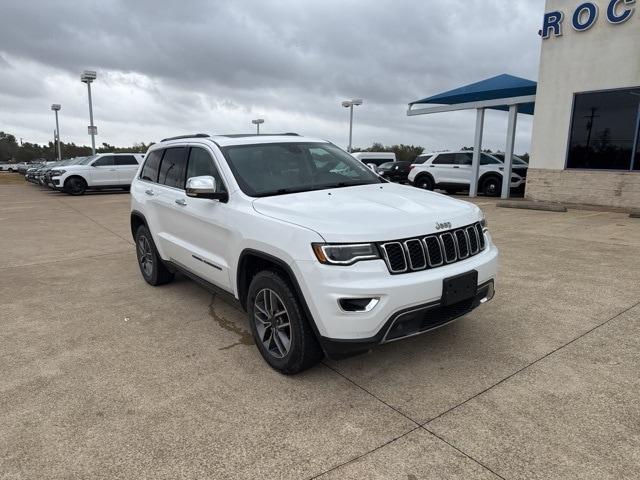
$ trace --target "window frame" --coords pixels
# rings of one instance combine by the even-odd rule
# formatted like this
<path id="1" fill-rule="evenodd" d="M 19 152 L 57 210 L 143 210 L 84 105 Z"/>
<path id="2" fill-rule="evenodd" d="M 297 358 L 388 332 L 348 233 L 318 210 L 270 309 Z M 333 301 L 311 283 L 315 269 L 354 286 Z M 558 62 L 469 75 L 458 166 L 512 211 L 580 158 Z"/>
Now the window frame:
<path id="1" fill-rule="evenodd" d="M 162 163 L 166 149 L 165 147 L 161 147 L 163 148 L 158 148 L 146 154 L 141 168 L 138 177 L 139 180 L 144 182 L 156 184 L 160 185 L 158 182 L 160 167 Z M 154 181 L 141 178 L 144 171 L 145 166 L 149 159 L 149 155 L 156 152 L 160 152 L 160 157 L 157 170 L 156 177 Z"/>
<path id="2" fill-rule="evenodd" d="M 91 162 L 91 166 L 94 167 L 115 167 L 115 155 L 109 154 L 107 155 L 103 155 L 97 158 Z M 106 158 L 111 158 L 113 163 L 110 165 L 96 165 L 98 162 Z"/>
<path id="3" fill-rule="evenodd" d="M 454 152 L 442 152 L 444 153 L 437 154 L 437 156 L 431 160 L 431 164 L 433 165 L 442 166 L 452 166 L 457 165 L 455 157 L 456 153 Z M 446 156 L 444 155 L 449 155 L 452 157 L 450 163 L 436 163 L 439 158 Z"/>
<path id="4" fill-rule="evenodd" d="M 190 152 L 190 145 L 172 145 L 164 148 L 163 154 L 158 168 L 158 176 L 155 183 L 160 186 L 165 187 L 184 192 L 186 187 L 186 172 L 188 164 L 188 159 Z M 159 182 L 159 176 L 166 156 L 166 152 L 171 149 L 179 149 L 177 148 L 185 149 L 186 153 L 185 158 L 186 158 L 184 171 L 183 174 L 183 188 L 178 187 Z M 166 175 L 165 178 L 166 181 Z"/>
<path id="5" fill-rule="evenodd" d="M 221 172 L 221 170 L 218 165 L 214 154 L 212 154 L 210 150 L 204 145 L 187 145 L 188 149 L 187 158 L 187 164 L 185 170 L 185 180 L 184 178 L 185 187 L 186 189 L 186 183 L 189 177 L 188 176 L 189 162 L 192 150 L 197 149 L 203 150 L 208 156 L 214 168 L 218 175 L 218 179 L 221 183 L 220 187 L 220 191 L 229 192 L 229 191 L 226 185 L 226 180 Z"/>
<path id="6" fill-rule="evenodd" d="M 140 164 L 136 158 L 137 157 L 133 154 L 115 154 L 113 155 L 114 161 L 114 166 L 119 167 L 124 167 L 139 166 Z M 117 162 L 119 157 L 130 157 L 133 161 L 135 163 L 119 164 Z"/>
<path id="7" fill-rule="evenodd" d="M 185 145 L 174 145 L 158 148 L 149 152 L 144 157 L 138 180 L 183 192 L 186 192 L 186 183 L 188 179 L 187 174 L 188 173 L 189 159 L 193 148 L 197 148 L 205 151 L 208 155 L 214 167 L 218 174 L 222 190 L 228 193 L 227 181 L 217 160 L 216 156 L 206 144 L 187 144 Z M 184 184 L 185 188 L 180 188 L 164 184 L 159 182 L 160 169 L 164 160 L 165 152 L 171 148 L 187 148 L 186 165 L 184 173 Z M 157 171 L 156 179 L 153 181 L 141 178 L 145 166 L 151 154 L 156 152 L 160 152 L 160 158 Z"/>
<path id="8" fill-rule="evenodd" d="M 572 96 L 572 100 L 570 112 L 570 120 L 566 140 L 565 158 L 563 170 L 568 171 L 612 172 L 623 173 L 640 173 L 640 169 L 634 171 L 635 157 L 636 153 L 640 147 L 640 133 L 636 132 L 635 145 L 635 149 L 632 147 L 631 157 L 629 161 L 630 165 L 630 169 L 604 169 L 592 168 L 568 167 L 569 157 L 571 149 L 571 140 L 574 124 L 576 101 L 578 95 L 621 92 L 623 91 L 640 89 L 640 85 L 636 86 L 632 86 L 607 89 L 602 89 L 574 92 Z M 640 128 L 640 104 L 639 106 L 636 118 L 636 126 Z"/>

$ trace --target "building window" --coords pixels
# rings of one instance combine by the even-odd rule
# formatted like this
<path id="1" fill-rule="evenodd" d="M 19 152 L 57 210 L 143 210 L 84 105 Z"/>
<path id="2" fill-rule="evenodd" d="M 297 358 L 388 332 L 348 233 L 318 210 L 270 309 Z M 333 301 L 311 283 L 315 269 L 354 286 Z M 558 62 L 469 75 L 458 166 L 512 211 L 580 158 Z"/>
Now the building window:
<path id="1" fill-rule="evenodd" d="M 571 127 L 567 168 L 622 170 L 640 170 L 638 137 L 640 108 L 640 87 L 636 88 L 576 94 Z"/>

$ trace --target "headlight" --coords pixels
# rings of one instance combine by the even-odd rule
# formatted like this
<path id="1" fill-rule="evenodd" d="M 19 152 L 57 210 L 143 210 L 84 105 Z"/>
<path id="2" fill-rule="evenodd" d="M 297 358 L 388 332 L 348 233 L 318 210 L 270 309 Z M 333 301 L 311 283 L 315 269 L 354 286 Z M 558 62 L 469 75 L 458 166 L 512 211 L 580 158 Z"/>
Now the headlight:
<path id="1" fill-rule="evenodd" d="M 363 244 L 312 244 L 313 249 L 316 256 L 319 261 L 324 264 L 343 265 L 350 265 L 363 260 L 368 260 L 379 259 L 380 257 L 377 247 L 371 243 Z"/>
<path id="2" fill-rule="evenodd" d="M 63 174 L 67 171 L 63 170 L 53 170 L 51 171 L 50 172 L 51 176 L 58 176 Z"/>

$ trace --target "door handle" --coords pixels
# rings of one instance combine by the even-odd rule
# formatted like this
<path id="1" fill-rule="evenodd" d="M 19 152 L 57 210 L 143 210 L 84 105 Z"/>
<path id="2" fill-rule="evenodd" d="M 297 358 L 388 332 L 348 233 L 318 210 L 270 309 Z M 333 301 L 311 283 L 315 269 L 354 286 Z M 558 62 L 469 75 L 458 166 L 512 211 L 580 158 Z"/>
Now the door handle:
<path id="1" fill-rule="evenodd" d="M 458 166 L 453 166 L 453 168 L 457 169 L 461 168 Z"/>
<path id="2" fill-rule="evenodd" d="M 175 199 L 175 203 L 182 206 L 186 206 L 187 204 L 186 200 L 181 198 L 177 199 Z"/>
<path id="3" fill-rule="evenodd" d="M 145 194 L 150 195 L 148 196 L 153 196 L 154 194 L 153 190 L 149 189 L 147 190 L 145 190 Z"/>
<path id="4" fill-rule="evenodd" d="M 117 170 L 115 169 L 111 169 L 108 171 L 112 171 L 113 172 Z"/>

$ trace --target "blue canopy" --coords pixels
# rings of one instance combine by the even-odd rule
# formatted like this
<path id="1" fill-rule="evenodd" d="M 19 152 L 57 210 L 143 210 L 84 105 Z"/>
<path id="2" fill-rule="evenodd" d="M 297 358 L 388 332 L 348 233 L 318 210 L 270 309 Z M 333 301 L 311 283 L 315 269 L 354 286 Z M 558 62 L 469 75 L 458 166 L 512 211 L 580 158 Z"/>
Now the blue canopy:
<path id="1" fill-rule="evenodd" d="M 537 88 L 537 82 L 506 74 L 502 74 L 495 77 L 484 80 L 461 87 L 410 103 L 410 105 L 421 104 L 443 104 L 450 105 L 483 101 L 504 99 L 516 97 L 535 95 Z M 534 110 L 534 103 L 519 104 L 519 113 L 533 114 Z M 498 110 L 508 110 L 508 105 L 502 106 L 489 107 Z"/>

